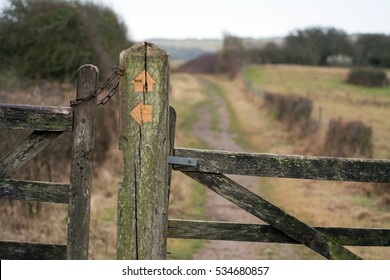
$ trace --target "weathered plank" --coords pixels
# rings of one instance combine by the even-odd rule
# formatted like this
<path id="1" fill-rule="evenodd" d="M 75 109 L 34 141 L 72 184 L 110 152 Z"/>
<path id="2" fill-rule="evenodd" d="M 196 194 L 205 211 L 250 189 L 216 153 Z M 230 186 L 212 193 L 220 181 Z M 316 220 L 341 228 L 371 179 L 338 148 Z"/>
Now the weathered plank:
<path id="1" fill-rule="evenodd" d="M 96 96 L 83 103 L 76 106 L 74 113 L 73 147 L 71 168 L 70 181 L 70 196 L 68 216 L 68 228 L 67 259 L 88 259 L 89 230 L 90 212 L 90 206 L 92 179 L 92 172 L 91 153 L 94 147 L 95 127 L 96 101 Z M 98 68 L 93 65 L 83 65 L 78 71 L 77 94 L 77 98 L 82 98 L 89 95 L 97 86 L 98 74 Z"/>
<path id="2" fill-rule="evenodd" d="M 169 134 L 170 140 L 169 155 L 173 155 L 174 153 L 175 129 L 176 131 L 176 112 L 174 108 L 173 107 L 169 107 Z M 169 165 L 168 178 L 168 200 L 169 202 L 170 194 L 171 181 L 172 173 L 172 165 Z"/>
<path id="3" fill-rule="evenodd" d="M 63 203 L 69 203 L 69 185 L 65 184 L 50 183 L 44 182 L 22 181 L 18 180 L 0 179 L 0 199 L 13 199 L 17 200 L 38 201 L 46 202 Z"/>
<path id="4" fill-rule="evenodd" d="M 173 167 L 177 170 L 184 171 L 192 171 L 210 173 L 235 174 L 240 175 L 271 177 L 311 179 L 324 180 L 351 181 L 367 182 L 390 183 L 390 160 L 357 159 L 345 158 L 324 157 L 289 155 L 241 153 L 221 151 L 175 148 L 175 156 L 196 158 L 199 164 L 195 167 Z"/>
<path id="5" fill-rule="evenodd" d="M 175 238 L 193 239 L 216 240 L 238 241 L 253 242 L 278 243 L 291 244 L 300 244 L 296 240 L 290 237 L 269 225 L 232 223 L 224 222 L 177 220 L 168 220 L 168 238 Z M 340 244 L 346 246 L 390 246 L 390 229 L 354 228 L 317 227 L 312 227 L 316 230 L 331 237 Z"/>
<path id="6" fill-rule="evenodd" d="M 121 102 L 121 123 L 120 148 L 123 152 L 125 168 L 123 182 L 118 200 L 118 220 L 117 259 L 166 259 L 167 220 L 168 198 L 168 164 L 167 159 L 169 151 L 169 106 L 168 102 L 169 82 L 169 69 L 168 54 L 150 43 L 139 43 L 129 49 L 123 51 L 120 56 L 120 68 L 124 70 L 124 75 L 121 80 L 120 88 Z"/>
<path id="7" fill-rule="evenodd" d="M 208 174 L 197 172 L 183 172 L 187 175 L 228 200 L 269 224 L 276 229 L 295 239 L 298 242 L 310 248 L 316 252 L 329 259 L 361 259 L 359 257 L 345 248 L 328 236 L 311 227 L 255 194 L 225 176 L 221 174 Z"/>
<path id="8" fill-rule="evenodd" d="M 73 111 L 71 107 L 37 106 L 30 105 L 8 104 L 0 104 L 0 129 L 25 129 L 41 131 L 72 131 L 73 125 Z"/>
<path id="9" fill-rule="evenodd" d="M 66 257 L 66 245 L 47 244 L 25 243 L 9 241 L 0 241 L 0 259 L 15 260 L 64 260 Z"/>
<path id="10" fill-rule="evenodd" d="M 28 162 L 59 136 L 63 132 L 53 132 L 33 131 L 26 139 L 7 154 L 4 158 L 0 160 L 0 178 L 8 178 L 12 176 L 16 171 L 22 167 Z"/>

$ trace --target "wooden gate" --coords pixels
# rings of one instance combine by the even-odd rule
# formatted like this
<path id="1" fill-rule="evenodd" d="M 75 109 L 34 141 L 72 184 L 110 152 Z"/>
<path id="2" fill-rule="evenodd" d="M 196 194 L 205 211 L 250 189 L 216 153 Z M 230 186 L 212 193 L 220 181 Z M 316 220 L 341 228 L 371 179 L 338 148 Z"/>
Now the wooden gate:
<path id="1" fill-rule="evenodd" d="M 124 180 L 119 189 L 118 210 L 118 241 L 117 250 L 119 259 L 166 259 L 166 237 L 182 238 L 245 241 L 302 244 L 329 259 L 359 259 L 361 258 L 343 246 L 390 246 L 390 229 L 335 228 L 311 227 L 230 179 L 222 174 L 230 174 L 272 177 L 367 182 L 390 183 L 390 160 L 351 159 L 324 157 L 311 157 L 263 154 L 252 154 L 177 148 L 173 149 L 175 114 L 168 104 L 169 75 L 167 54 L 152 44 L 141 43 L 121 53 L 121 68 L 125 72 L 120 84 L 121 103 L 121 148 L 124 152 L 125 166 Z M 182 172 L 267 223 L 268 225 L 211 222 L 207 221 L 169 220 L 167 216 L 169 196 L 170 172 L 168 160 L 175 169 Z"/>
<path id="2" fill-rule="evenodd" d="M 344 158 L 291 156 L 270 154 L 238 153 L 177 148 L 173 151 L 175 156 L 196 159 L 197 166 L 178 166 L 174 168 L 180 171 L 267 223 L 268 225 L 230 223 L 220 223 L 199 221 L 169 220 L 168 236 L 178 238 L 207 239 L 245 241 L 302 244 L 329 259 L 358 259 L 360 258 L 342 246 L 390 246 L 390 229 L 338 228 L 319 228 L 311 227 L 233 181 L 222 174 L 230 174 L 269 177 L 345 181 L 390 183 L 390 160 L 348 159 Z"/>
<path id="3" fill-rule="evenodd" d="M 120 54 L 120 69 L 124 72 L 120 79 L 121 111 L 121 124 L 120 147 L 124 155 L 124 177 L 118 192 L 117 259 L 166 259 L 166 238 L 185 238 L 302 244 L 329 259 L 361 259 L 343 246 L 390 246 L 390 229 L 311 227 L 230 179 L 225 174 L 271 177 L 366 182 L 390 183 L 390 160 L 351 159 L 328 157 L 313 157 L 229 152 L 179 148 L 173 148 L 176 115 L 174 109 L 169 107 L 169 67 L 168 54 L 149 43 L 140 43 Z M 35 131 L 0 160 L 0 198 L 65 203 L 69 203 L 67 244 L 37 244 L 8 241 L 0 241 L 0 259 L 88 259 L 88 252 L 91 174 L 91 165 L 89 154 L 93 148 L 96 96 L 73 109 L 68 107 L 47 107 L 0 104 L 0 129 L 25 129 Z M 267 223 L 266 225 L 168 219 L 169 188 L 172 168 L 180 171 Z M 45 182 L 19 181 L 10 179 L 15 172 L 41 151 L 64 131 L 73 132 L 73 158 L 69 185 Z M 86 64 L 79 71 L 77 97 L 82 99 L 96 89 L 97 68 Z"/>
<path id="4" fill-rule="evenodd" d="M 34 130 L 31 134 L 0 160 L 0 198 L 31 201 L 40 201 L 56 203 L 69 203 L 68 218 L 68 233 L 67 244 L 40 244 L 10 241 L 0 241 L 0 259 L 88 259 L 90 201 L 92 174 L 92 168 L 89 155 L 93 148 L 94 138 L 96 103 L 96 97 L 74 108 L 66 107 L 47 107 L 23 105 L 0 104 L 0 129 L 13 129 Z M 56 139 L 62 132 L 73 132 L 73 150 L 71 167 L 70 184 L 61 184 L 49 182 L 23 181 L 10 179 L 14 173 Z M 83 65 L 78 72 L 77 97 L 81 98 L 87 96 L 96 88 L 98 69 L 92 65 Z"/>

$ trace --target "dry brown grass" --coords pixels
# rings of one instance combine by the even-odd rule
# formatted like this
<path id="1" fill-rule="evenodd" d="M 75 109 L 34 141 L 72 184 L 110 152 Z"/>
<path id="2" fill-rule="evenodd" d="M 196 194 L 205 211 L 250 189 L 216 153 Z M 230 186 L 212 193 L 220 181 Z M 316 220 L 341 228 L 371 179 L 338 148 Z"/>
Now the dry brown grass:
<path id="1" fill-rule="evenodd" d="M 261 66 L 257 85 L 268 91 L 278 92 L 284 94 L 299 94 L 312 99 L 314 104 L 314 118 L 316 113 L 322 125 L 320 131 L 315 135 L 304 140 L 298 139 L 292 135 L 281 138 L 262 139 L 271 132 L 265 131 L 259 132 L 258 138 L 251 136 L 251 145 L 257 149 L 265 144 L 272 147 L 269 152 L 296 154 L 321 154 L 324 142 L 327 125 L 330 119 L 340 117 L 344 120 L 361 120 L 366 124 L 373 127 L 374 158 L 390 158 L 390 144 L 388 140 L 390 136 L 390 113 L 389 106 L 390 96 L 387 91 L 370 93 L 344 84 L 339 81 L 344 80 L 348 70 L 339 68 L 324 68 L 280 65 L 276 66 Z M 271 201 L 310 224 L 318 226 L 375 227 L 390 228 L 390 215 L 388 211 L 388 206 L 384 206 L 383 195 L 379 196 L 369 195 L 372 191 L 372 184 L 340 182 L 329 182 L 305 180 L 275 179 L 263 179 L 261 188 L 264 195 Z M 352 249 L 366 259 L 390 259 L 390 248 L 368 248 L 362 247 Z M 245 109 L 237 107 L 236 112 L 250 116 L 260 109 L 257 105 L 250 105 L 246 104 Z M 244 133 L 259 128 L 258 123 L 251 129 L 251 122 L 245 122 Z M 301 250 L 305 258 L 316 258 L 316 256 L 306 250 Z M 262 118 L 267 117 L 267 113 L 263 112 Z M 277 145 L 282 139 L 283 145 Z"/>

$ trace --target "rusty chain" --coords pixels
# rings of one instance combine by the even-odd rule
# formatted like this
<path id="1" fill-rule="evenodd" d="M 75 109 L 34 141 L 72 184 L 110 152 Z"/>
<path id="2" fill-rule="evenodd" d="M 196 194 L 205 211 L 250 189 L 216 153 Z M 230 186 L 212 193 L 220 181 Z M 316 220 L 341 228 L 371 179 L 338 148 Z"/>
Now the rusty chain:
<path id="1" fill-rule="evenodd" d="M 109 90 L 107 95 L 99 102 L 95 105 L 104 105 L 114 96 L 118 89 L 119 85 L 119 76 L 123 76 L 123 70 L 121 69 L 117 66 L 113 66 L 112 68 L 112 72 L 105 82 L 100 86 L 91 91 L 87 96 L 81 98 L 77 98 L 73 100 L 70 101 L 70 107 L 74 107 L 87 101 L 95 97 L 96 97 L 103 92 L 103 90 L 107 88 L 112 82 L 117 77 L 117 81 L 113 87 Z"/>

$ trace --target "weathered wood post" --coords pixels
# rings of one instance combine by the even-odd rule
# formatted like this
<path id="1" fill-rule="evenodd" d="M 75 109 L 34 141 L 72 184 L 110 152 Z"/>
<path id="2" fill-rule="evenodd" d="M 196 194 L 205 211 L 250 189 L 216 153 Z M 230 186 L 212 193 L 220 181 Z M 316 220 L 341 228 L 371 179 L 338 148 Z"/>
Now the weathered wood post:
<path id="1" fill-rule="evenodd" d="M 120 81 L 121 111 L 120 115 L 121 119 L 120 147 L 124 155 L 124 177 L 123 182 L 118 191 L 118 204 L 117 259 L 166 259 L 168 195 L 168 164 L 167 159 L 169 151 L 169 104 L 168 100 L 169 78 L 169 63 L 167 53 L 152 44 L 143 42 L 123 51 L 120 55 L 120 66 L 124 73 Z"/>
<path id="2" fill-rule="evenodd" d="M 96 97 L 76 106 L 74 110 L 73 141 L 73 148 L 71 172 L 70 185 L 70 196 L 68 220 L 68 232 L 67 259 L 88 259 L 89 230 L 90 212 L 91 187 L 92 183 L 92 167 L 90 154 L 94 147 L 95 125 L 96 101 Z M 77 98 L 82 98 L 87 96 L 97 87 L 98 69 L 95 65 L 82 65 L 78 71 L 77 92 Z"/>

